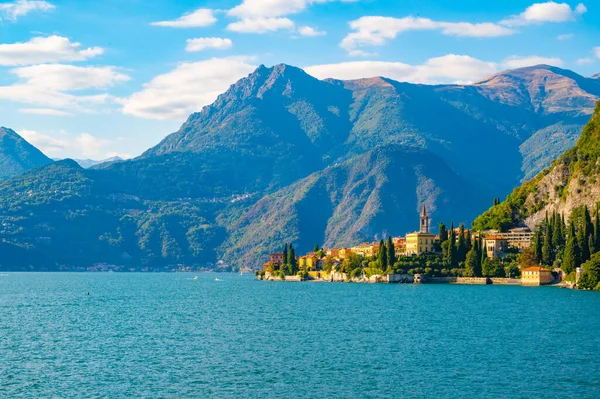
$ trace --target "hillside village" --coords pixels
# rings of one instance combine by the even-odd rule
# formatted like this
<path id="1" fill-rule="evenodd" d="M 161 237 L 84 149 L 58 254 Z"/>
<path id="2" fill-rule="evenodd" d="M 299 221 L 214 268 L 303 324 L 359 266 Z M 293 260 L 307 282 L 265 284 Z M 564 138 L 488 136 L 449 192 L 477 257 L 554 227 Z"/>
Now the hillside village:
<path id="1" fill-rule="evenodd" d="M 424 282 L 483 284 L 507 284 L 540 285 L 561 282 L 565 274 L 559 269 L 546 268 L 524 255 L 534 250 L 536 233 L 525 227 L 513 228 L 503 232 L 492 230 L 474 232 L 463 227 L 446 229 L 445 224 L 440 224 L 439 234 L 431 233 L 429 215 L 424 204 L 419 219 L 419 230 L 408 234 L 404 237 L 388 237 L 387 242 L 369 242 L 350 247 L 323 249 L 316 246 L 312 252 L 296 257 L 293 246 L 285 244 L 283 252 L 271 253 L 258 278 L 269 280 L 302 281 L 307 280 L 322 281 L 387 282 L 419 283 Z"/>

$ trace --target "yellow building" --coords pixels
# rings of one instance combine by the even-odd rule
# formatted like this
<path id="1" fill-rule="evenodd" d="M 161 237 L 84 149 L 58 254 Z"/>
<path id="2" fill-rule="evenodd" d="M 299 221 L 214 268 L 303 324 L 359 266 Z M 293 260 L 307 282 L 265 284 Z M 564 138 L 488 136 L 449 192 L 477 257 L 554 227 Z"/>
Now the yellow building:
<path id="1" fill-rule="evenodd" d="M 486 250 L 487 256 L 488 258 L 501 257 L 508 248 L 508 241 L 503 237 L 499 235 L 492 235 L 484 238 L 484 246 Z"/>
<path id="2" fill-rule="evenodd" d="M 376 255 L 379 251 L 379 244 L 365 243 L 351 248 L 352 253 L 355 253 L 364 257 L 371 257 Z"/>
<path id="3" fill-rule="evenodd" d="M 551 283 L 554 279 L 554 278 L 550 270 L 540 267 L 529 267 L 521 271 L 522 273 L 521 284 L 529 286 L 537 286 Z"/>
<path id="4" fill-rule="evenodd" d="M 407 234 L 405 247 L 406 247 L 405 255 L 420 255 L 424 253 L 430 253 L 435 251 L 435 246 L 436 236 L 429 231 L 429 217 L 428 217 L 425 205 L 424 204 L 420 218 L 420 230 L 421 231 Z"/>
<path id="5" fill-rule="evenodd" d="M 313 270 L 317 270 L 317 264 L 318 260 L 316 256 L 311 254 L 308 255 L 304 256 L 303 256 L 298 259 L 298 263 L 300 270 L 306 270 L 308 271 Z"/>
<path id="6" fill-rule="evenodd" d="M 352 254 L 352 249 L 350 248 L 341 248 L 340 250 L 339 248 L 338 255 L 339 259 L 344 259 L 351 254 Z"/>

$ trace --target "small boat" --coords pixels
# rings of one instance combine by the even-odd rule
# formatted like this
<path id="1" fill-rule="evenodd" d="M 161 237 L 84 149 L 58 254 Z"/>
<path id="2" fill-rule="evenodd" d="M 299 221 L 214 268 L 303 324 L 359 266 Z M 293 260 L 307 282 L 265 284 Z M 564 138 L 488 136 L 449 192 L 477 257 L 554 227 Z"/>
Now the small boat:
<path id="1" fill-rule="evenodd" d="M 194 276 L 193 280 L 194 278 L 194 280 L 198 280 L 198 276 Z"/>
<path id="2" fill-rule="evenodd" d="M 221 280 L 217 277 L 216 279 L 215 277 L 215 281 L 223 281 Z"/>

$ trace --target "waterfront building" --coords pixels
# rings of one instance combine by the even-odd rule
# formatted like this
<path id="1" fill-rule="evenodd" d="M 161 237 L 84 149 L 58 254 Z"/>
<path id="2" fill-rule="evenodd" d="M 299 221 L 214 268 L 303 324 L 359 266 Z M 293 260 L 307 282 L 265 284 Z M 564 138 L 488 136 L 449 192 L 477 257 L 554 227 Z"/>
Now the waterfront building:
<path id="1" fill-rule="evenodd" d="M 308 255 L 302 256 L 298 258 L 298 265 L 301 270 L 317 270 L 317 267 L 318 259 L 315 253 L 309 253 Z"/>
<path id="2" fill-rule="evenodd" d="M 435 235 L 429 232 L 429 228 L 430 222 L 425 205 L 423 206 L 420 218 L 420 230 L 417 232 L 407 234 L 405 244 L 405 255 L 420 255 L 424 253 L 430 253 L 435 251 Z"/>
<path id="3" fill-rule="evenodd" d="M 521 284 L 529 286 L 537 286 L 551 283 L 554 279 L 551 271 L 542 267 L 537 266 L 535 267 L 530 267 L 522 270 Z"/>
<path id="4" fill-rule="evenodd" d="M 498 234 L 494 234 L 484 238 L 484 246 L 486 250 L 487 256 L 489 258 L 500 257 L 504 255 L 504 253 L 508 248 L 508 242 L 505 238 Z"/>

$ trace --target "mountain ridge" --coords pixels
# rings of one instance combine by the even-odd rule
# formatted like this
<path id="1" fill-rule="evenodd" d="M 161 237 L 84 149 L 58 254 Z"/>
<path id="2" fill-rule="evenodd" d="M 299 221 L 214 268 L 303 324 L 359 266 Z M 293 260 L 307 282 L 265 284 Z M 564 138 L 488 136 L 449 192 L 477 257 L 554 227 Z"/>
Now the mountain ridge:
<path id="1" fill-rule="evenodd" d="M 5 127 L 0 127 L 0 179 L 10 178 L 33 168 L 52 163 L 53 161 L 19 135 L 14 131 Z"/>

